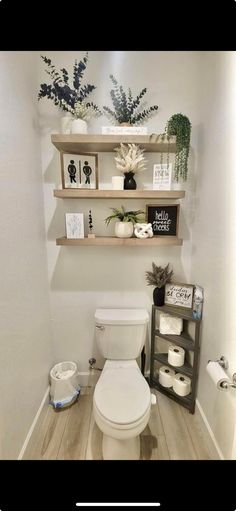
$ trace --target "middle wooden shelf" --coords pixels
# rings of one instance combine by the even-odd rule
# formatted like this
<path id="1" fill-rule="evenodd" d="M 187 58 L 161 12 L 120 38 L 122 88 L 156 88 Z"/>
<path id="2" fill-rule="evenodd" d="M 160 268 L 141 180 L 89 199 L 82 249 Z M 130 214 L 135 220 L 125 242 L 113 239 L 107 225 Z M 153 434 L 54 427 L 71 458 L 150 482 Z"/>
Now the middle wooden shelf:
<path id="1" fill-rule="evenodd" d="M 98 198 L 113 199 L 115 198 L 120 199 L 124 198 L 131 199 L 135 199 L 139 198 L 144 199 L 180 199 L 185 197 L 185 191 L 181 190 L 169 190 L 165 191 L 161 190 L 118 190 L 96 189 L 78 189 L 73 188 L 69 189 L 54 189 L 54 197 L 61 198 L 81 198 Z"/>
<path id="2" fill-rule="evenodd" d="M 94 238 L 90 238 L 86 237 L 73 239 L 64 237 L 57 238 L 56 243 L 58 245 L 65 246 L 63 245 L 74 246 L 115 246 L 119 245 L 124 246 L 141 246 L 145 247 L 157 245 L 161 246 L 166 245 L 182 245 L 183 240 L 178 238 L 174 236 L 166 236 L 143 239 L 138 238 L 134 237 L 128 238 L 124 238 L 104 236 L 97 236 Z"/>

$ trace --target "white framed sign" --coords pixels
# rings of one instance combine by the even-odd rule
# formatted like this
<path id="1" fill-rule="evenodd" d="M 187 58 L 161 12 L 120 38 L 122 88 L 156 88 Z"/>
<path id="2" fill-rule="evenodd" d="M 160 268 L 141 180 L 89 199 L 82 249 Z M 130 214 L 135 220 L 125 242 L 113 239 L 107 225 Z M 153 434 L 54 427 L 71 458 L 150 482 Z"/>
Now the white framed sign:
<path id="1" fill-rule="evenodd" d="M 84 238 L 84 217 L 83 213 L 67 213 L 65 214 L 66 224 L 66 235 L 68 239 L 73 239 Z"/>
<path id="2" fill-rule="evenodd" d="M 165 285 L 165 297 L 164 301 L 165 305 L 169 305 L 181 307 L 188 309 L 192 309 L 194 285 L 184 284 L 176 284 L 170 283 Z"/>
<path id="3" fill-rule="evenodd" d="M 173 163 L 168 163 L 170 164 L 154 164 L 153 173 L 153 190 L 170 190 L 171 188 L 172 165 L 172 164 Z"/>

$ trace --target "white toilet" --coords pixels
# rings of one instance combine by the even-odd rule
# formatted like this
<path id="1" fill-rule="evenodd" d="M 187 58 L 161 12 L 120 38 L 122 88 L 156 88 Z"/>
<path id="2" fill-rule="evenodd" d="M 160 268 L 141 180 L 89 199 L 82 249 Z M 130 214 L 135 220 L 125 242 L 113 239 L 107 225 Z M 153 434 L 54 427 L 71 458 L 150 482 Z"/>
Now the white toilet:
<path id="1" fill-rule="evenodd" d="M 103 433 L 103 460 L 136 460 L 140 458 L 140 434 L 145 428 L 149 420 L 151 405 L 151 391 L 135 360 L 140 354 L 145 342 L 148 321 L 149 317 L 147 311 L 143 309 L 97 309 L 95 313 L 96 331 L 96 338 L 99 350 L 102 355 L 106 360 L 103 370 L 95 388 L 93 400 L 93 410 L 95 422 Z"/>

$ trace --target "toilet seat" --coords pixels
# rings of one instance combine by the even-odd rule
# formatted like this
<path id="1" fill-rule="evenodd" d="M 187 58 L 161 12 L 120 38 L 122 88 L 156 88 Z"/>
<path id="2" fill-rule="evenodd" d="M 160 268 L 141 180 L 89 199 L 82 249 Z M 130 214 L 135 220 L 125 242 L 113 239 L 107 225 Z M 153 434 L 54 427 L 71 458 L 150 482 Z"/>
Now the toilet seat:
<path id="1" fill-rule="evenodd" d="M 150 389 L 145 379 L 141 373 L 136 361 L 123 362 L 120 365 L 116 362 L 113 367 L 111 363 L 105 366 L 95 388 L 94 395 L 94 404 L 98 413 L 101 418 L 106 421 L 112 426 L 119 429 L 128 429 L 131 427 L 136 426 L 149 411 L 151 402 L 151 394 Z"/>

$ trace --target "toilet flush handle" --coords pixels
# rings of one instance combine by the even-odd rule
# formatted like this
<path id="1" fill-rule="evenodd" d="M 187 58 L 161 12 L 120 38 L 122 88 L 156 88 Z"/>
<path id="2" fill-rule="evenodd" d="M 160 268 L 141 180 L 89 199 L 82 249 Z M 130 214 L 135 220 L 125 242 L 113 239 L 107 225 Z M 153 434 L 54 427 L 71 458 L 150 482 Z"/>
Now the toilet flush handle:
<path id="1" fill-rule="evenodd" d="M 96 323 L 96 328 L 100 330 L 104 330 L 106 328 L 102 325 L 97 325 Z"/>

